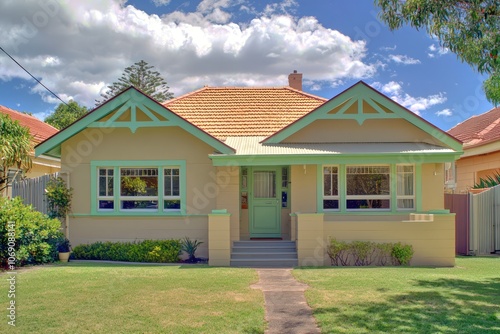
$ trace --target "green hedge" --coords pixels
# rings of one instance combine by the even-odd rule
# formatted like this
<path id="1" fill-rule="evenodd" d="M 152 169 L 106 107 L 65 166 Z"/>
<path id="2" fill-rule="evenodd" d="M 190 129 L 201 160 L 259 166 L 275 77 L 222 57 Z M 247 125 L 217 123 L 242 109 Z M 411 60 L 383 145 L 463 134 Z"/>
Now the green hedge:
<path id="1" fill-rule="evenodd" d="M 90 244 L 79 245 L 73 248 L 72 255 L 73 259 L 100 260 L 124 261 L 133 262 L 150 262 L 167 263 L 178 262 L 181 249 L 181 245 L 180 240 L 146 240 L 139 242 L 98 242 Z"/>
<path id="2" fill-rule="evenodd" d="M 331 260 L 331 264 L 335 266 L 346 266 L 350 265 L 361 266 L 377 265 L 381 266 L 390 265 L 408 265 L 413 257 L 414 251 L 412 245 L 404 245 L 400 243 L 378 243 L 366 241 L 352 241 L 354 242 L 339 241 L 335 239 L 331 239 L 327 249 L 327 253 Z"/>
<path id="3" fill-rule="evenodd" d="M 57 260 L 57 243 L 64 237 L 60 230 L 61 226 L 61 222 L 56 219 L 51 219 L 46 215 L 34 210 L 31 206 L 25 206 L 20 198 L 9 199 L 4 197 L 0 197 L 0 254 L 2 267 L 5 267 L 9 261 L 15 259 L 15 265 L 20 266 L 28 264 L 36 264 L 49 263 Z"/>

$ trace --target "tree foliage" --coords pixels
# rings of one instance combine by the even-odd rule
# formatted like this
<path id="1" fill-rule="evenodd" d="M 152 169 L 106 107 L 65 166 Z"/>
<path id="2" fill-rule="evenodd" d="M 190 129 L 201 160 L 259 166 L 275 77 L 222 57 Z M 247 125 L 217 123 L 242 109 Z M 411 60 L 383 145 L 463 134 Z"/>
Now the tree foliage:
<path id="1" fill-rule="evenodd" d="M 9 169 L 16 169 L 22 172 L 26 172 L 30 170 L 32 166 L 32 161 L 30 155 L 32 148 L 32 137 L 29 128 L 23 126 L 17 121 L 11 119 L 8 115 L 0 114 L 0 169 L 0 193 L 3 193 L 7 188 L 9 180 Z"/>
<path id="2" fill-rule="evenodd" d="M 58 129 L 62 129 L 66 127 L 71 124 L 78 119 L 88 113 L 88 109 L 84 106 L 80 106 L 78 103 L 71 99 L 67 104 L 62 103 L 57 107 L 53 113 L 46 117 L 44 121 Z"/>
<path id="3" fill-rule="evenodd" d="M 126 68 L 119 79 L 111 85 L 109 86 L 107 91 L 101 95 L 104 99 L 100 101 L 96 100 L 96 105 L 101 104 L 115 96 L 129 87 L 133 86 L 160 102 L 163 102 L 173 97 L 173 93 L 168 92 L 169 88 L 164 78 L 162 78 L 159 72 L 153 70 L 154 66 L 150 65 L 143 60 L 142 60 Z"/>
<path id="4" fill-rule="evenodd" d="M 380 18 L 393 30 L 397 29 L 407 24 L 418 29 L 425 28 L 429 34 L 436 36 L 439 40 L 442 46 L 455 53 L 460 60 L 469 64 L 480 73 L 486 74 L 490 77 L 484 82 L 483 86 L 487 99 L 496 105 L 500 103 L 500 61 L 499 57 L 500 43 L 500 8 L 498 0 L 488 0 L 484 1 L 470 0 L 457 1 L 447 0 L 438 1 L 434 0 L 375 0 L 375 4 L 381 8 Z"/>

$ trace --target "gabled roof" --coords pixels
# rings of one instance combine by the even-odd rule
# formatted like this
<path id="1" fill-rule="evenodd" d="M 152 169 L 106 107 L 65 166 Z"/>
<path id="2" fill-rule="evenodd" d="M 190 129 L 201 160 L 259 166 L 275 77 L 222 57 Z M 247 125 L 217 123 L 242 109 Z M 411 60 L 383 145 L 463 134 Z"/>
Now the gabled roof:
<path id="1" fill-rule="evenodd" d="M 321 105 L 328 100 L 288 87 L 269 87 L 265 88 L 243 87 L 206 87 L 180 97 L 164 102 L 165 106 L 205 131 L 222 140 L 231 136 L 269 136 L 284 127 Z"/>
<path id="2" fill-rule="evenodd" d="M 279 143 L 310 124 L 316 120 L 325 119 L 350 119 L 355 120 L 360 124 L 369 119 L 404 119 L 427 133 L 434 138 L 456 151 L 461 153 L 462 147 L 461 142 L 452 136 L 441 130 L 417 115 L 368 85 L 362 81 L 355 84 L 315 109 L 262 141 L 263 144 L 275 144 Z"/>
<path id="3" fill-rule="evenodd" d="M 10 116 L 11 119 L 16 120 L 23 126 L 28 127 L 35 143 L 39 143 L 57 133 L 59 130 L 48 124 L 43 122 L 35 117 L 24 113 L 19 112 L 1 105 L 0 106 L 0 113 L 2 113 Z"/>
<path id="4" fill-rule="evenodd" d="M 43 154 L 55 157 L 60 157 L 61 151 L 61 144 L 65 141 L 87 128 L 128 128 L 131 132 L 135 132 L 138 128 L 143 127 L 176 126 L 182 128 L 222 153 L 228 154 L 235 153 L 233 149 L 183 118 L 179 116 L 139 90 L 133 87 L 130 87 L 90 112 L 56 134 L 46 140 L 35 147 L 36 156 Z"/>
<path id="5" fill-rule="evenodd" d="M 500 139 L 500 106 L 480 115 L 475 115 L 451 128 L 448 132 L 450 134 L 464 142 L 464 148 L 469 148 L 484 145 Z"/>

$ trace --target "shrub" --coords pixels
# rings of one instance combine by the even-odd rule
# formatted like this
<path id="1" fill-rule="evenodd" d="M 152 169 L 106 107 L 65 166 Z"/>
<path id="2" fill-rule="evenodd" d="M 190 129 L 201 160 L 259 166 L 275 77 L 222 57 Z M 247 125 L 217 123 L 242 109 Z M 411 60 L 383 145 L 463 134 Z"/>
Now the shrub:
<path id="1" fill-rule="evenodd" d="M 178 262 L 181 249 L 181 244 L 179 240 L 146 240 L 139 242 L 98 242 L 90 244 L 79 245 L 73 248 L 72 256 L 76 259 L 97 260 L 128 261 L 129 262 L 156 262 L 165 263 Z"/>
<path id="2" fill-rule="evenodd" d="M 339 265 L 346 266 L 347 264 L 350 247 L 348 243 L 344 241 L 339 241 L 334 238 L 330 240 L 330 243 L 327 249 L 327 252 L 331 260 L 332 265 L 341 266 Z"/>
<path id="3" fill-rule="evenodd" d="M 372 264 L 373 260 L 373 255 L 375 254 L 376 248 L 375 243 L 367 241 L 355 241 L 350 244 L 350 251 L 353 256 L 354 260 L 354 264 L 357 266 L 367 266 Z"/>
<path id="4" fill-rule="evenodd" d="M 49 217 L 54 218 L 61 218 L 65 217 L 70 210 L 71 206 L 72 194 L 72 188 L 68 189 L 64 180 L 60 177 L 54 178 L 53 176 L 49 181 L 45 190 L 45 194 L 47 202 L 48 212 Z"/>
<path id="5" fill-rule="evenodd" d="M 16 266 L 21 266 L 27 264 L 39 264 L 52 262 L 56 260 L 58 255 L 57 246 L 58 242 L 63 236 L 60 230 L 61 224 L 59 220 L 55 219 L 51 219 L 47 216 L 35 210 L 30 206 L 24 205 L 21 198 L 8 199 L 0 196 L 0 247 L 1 265 L 6 267 L 8 260 L 9 222 L 14 222 L 16 259 Z"/>
<path id="6" fill-rule="evenodd" d="M 391 254 L 394 259 L 395 259 L 396 263 L 396 264 L 403 265 L 408 265 L 410 262 L 413 256 L 414 252 L 413 247 L 410 245 L 404 245 L 399 242 L 395 244 L 394 243 Z"/>
<path id="7" fill-rule="evenodd" d="M 392 256 L 393 243 L 378 243 L 374 245 L 376 245 L 377 251 L 378 265 L 383 266 L 394 263 Z"/>

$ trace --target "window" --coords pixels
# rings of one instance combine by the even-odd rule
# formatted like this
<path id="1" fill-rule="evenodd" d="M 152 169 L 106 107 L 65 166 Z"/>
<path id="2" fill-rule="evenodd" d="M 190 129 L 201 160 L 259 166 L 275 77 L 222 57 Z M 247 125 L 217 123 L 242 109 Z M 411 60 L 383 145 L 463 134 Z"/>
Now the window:
<path id="1" fill-rule="evenodd" d="M 179 168 L 164 168 L 164 211 L 180 210 L 181 206 L 180 191 L 180 172 Z"/>
<path id="2" fill-rule="evenodd" d="M 282 167 L 282 182 L 281 191 L 282 191 L 281 195 L 282 201 L 281 200 L 282 206 L 282 208 L 287 208 L 288 206 L 289 199 L 288 198 L 289 178 L 289 167 Z"/>
<path id="3" fill-rule="evenodd" d="M 397 165 L 397 209 L 414 209 L 415 205 L 414 178 L 414 165 Z"/>
<path id="4" fill-rule="evenodd" d="M 142 163 L 138 161 L 92 161 L 91 184 L 91 190 L 95 197 L 91 206 L 91 213 L 96 214 L 104 214 L 125 215 L 130 213 L 134 214 L 157 215 L 165 213 L 185 214 L 186 201 L 185 186 L 185 160 L 165 160 L 163 161 L 147 161 Z"/>
<path id="5" fill-rule="evenodd" d="M 338 178 L 338 166 L 323 166 L 323 209 L 328 210 L 338 210 L 339 208 Z"/>
<path id="6" fill-rule="evenodd" d="M 120 168 L 120 209 L 127 210 L 133 209 L 150 210 L 154 210 L 158 209 L 158 168 Z"/>
<path id="7" fill-rule="evenodd" d="M 374 209 L 381 210 L 386 210 L 390 209 L 390 166 L 346 166 L 346 209 L 370 210 Z"/>
<path id="8" fill-rule="evenodd" d="M 114 187 L 113 180 L 114 168 L 99 168 L 98 173 L 98 206 L 99 210 L 110 210 L 114 209 Z"/>

